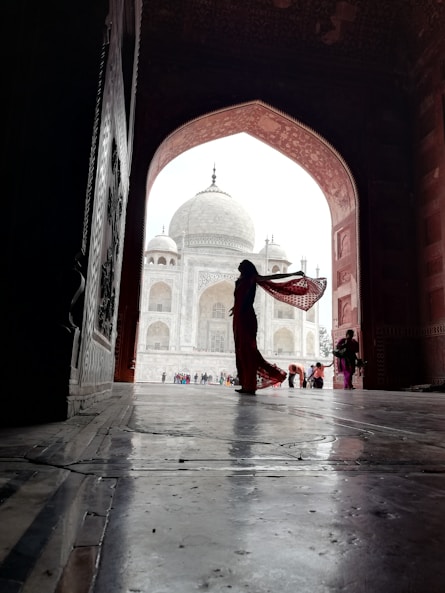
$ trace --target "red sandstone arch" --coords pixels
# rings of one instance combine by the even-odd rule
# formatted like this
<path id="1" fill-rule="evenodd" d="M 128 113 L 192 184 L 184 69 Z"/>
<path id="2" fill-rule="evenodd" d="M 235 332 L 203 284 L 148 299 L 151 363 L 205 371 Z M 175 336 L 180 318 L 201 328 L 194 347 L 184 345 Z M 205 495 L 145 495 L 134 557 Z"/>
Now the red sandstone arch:
<path id="1" fill-rule="evenodd" d="M 350 327 L 355 329 L 360 339 L 360 308 L 358 218 L 358 198 L 355 183 L 347 165 L 334 148 L 317 133 L 300 122 L 259 101 L 255 101 L 230 107 L 204 115 L 182 126 L 165 139 L 159 147 L 150 165 L 147 180 L 147 196 L 157 175 L 169 162 L 182 153 L 198 145 L 221 138 L 243 132 L 267 144 L 303 167 L 319 185 L 327 200 L 332 218 L 332 260 L 333 336 L 335 342 Z"/>

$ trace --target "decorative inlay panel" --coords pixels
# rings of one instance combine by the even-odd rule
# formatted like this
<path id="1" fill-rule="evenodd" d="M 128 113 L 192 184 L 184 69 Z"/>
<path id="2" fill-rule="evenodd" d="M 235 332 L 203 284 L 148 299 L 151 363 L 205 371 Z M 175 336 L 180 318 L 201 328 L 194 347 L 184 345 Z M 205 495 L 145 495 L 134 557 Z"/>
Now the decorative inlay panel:
<path id="1" fill-rule="evenodd" d="M 351 324 L 352 320 L 351 301 L 351 297 L 352 296 L 348 295 L 338 300 L 338 320 L 339 326 Z"/>
<path id="2" fill-rule="evenodd" d="M 342 230 L 337 233 L 337 258 L 340 259 L 350 254 L 351 252 L 351 247 L 350 230 Z"/>
<path id="3" fill-rule="evenodd" d="M 427 262 L 425 268 L 425 272 L 427 276 L 434 276 L 435 274 L 439 274 L 442 272 L 443 268 L 443 261 L 441 256 L 439 256 Z"/>

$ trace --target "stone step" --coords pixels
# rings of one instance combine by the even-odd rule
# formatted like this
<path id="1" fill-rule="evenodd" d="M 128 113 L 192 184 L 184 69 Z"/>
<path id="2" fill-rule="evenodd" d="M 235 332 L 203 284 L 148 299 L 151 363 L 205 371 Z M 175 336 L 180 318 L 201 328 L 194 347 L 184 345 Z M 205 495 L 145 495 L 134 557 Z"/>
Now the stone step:
<path id="1" fill-rule="evenodd" d="M 18 468 L 11 472 L 11 479 L 3 483 L 0 492 L 1 497 L 0 520 L 2 527 L 0 538 L 0 592 L 5 593 L 79 593 L 88 592 L 93 582 L 116 481 L 112 479 L 102 479 L 62 469 L 55 471 L 44 468 L 33 471 L 27 463 L 24 468 Z"/>

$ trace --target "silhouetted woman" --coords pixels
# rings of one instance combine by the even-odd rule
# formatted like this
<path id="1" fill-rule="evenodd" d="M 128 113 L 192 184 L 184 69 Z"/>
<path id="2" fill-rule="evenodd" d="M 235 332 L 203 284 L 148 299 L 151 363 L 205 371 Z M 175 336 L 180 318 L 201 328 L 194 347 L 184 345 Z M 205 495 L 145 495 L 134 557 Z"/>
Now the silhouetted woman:
<path id="1" fill-rule="evenodd" d="M 307 311 L 322 295 L 326 287 L 326 278 L 311 279 L 305 276 L 303 272 L 282 273 L 265 276 L 259 275 L 254 264 L 248 260 L 243 260 L 238 267 L 241 276 L 235 281 L 234 305 L 230 313 L 233 317 L 233 327 L 235 346 L 236 363 L 239 381 L 241 388 L 236 391 L 245 394 L 254 395 L 257 389 L 268 387 L 278 383 L 282 383 L 286 377 L 286 372 L 265 360 L 257 348 L 257 319 L 254 307 L 257 284 L 277 299 Z M 298 276 L 299 277 L 282 283 L 274 282 L 276 280 Z"/>

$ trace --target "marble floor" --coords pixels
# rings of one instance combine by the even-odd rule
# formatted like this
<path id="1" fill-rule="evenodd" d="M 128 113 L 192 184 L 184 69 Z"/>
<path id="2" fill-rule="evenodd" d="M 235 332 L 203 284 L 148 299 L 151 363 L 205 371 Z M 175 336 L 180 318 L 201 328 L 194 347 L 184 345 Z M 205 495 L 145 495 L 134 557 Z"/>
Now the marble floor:
<path id="1" fill-rule="evenodd" d="M 240 395 L 224 385 L 116 384 L 111 398 L 64 422 L 0 430 L 0 593 L 190 593 L 195 592 L 276 593 L 445 593 L 445 397 L 443 393 L 311 390 L 280 388 L 261 391 L 255 396 Z"/>

